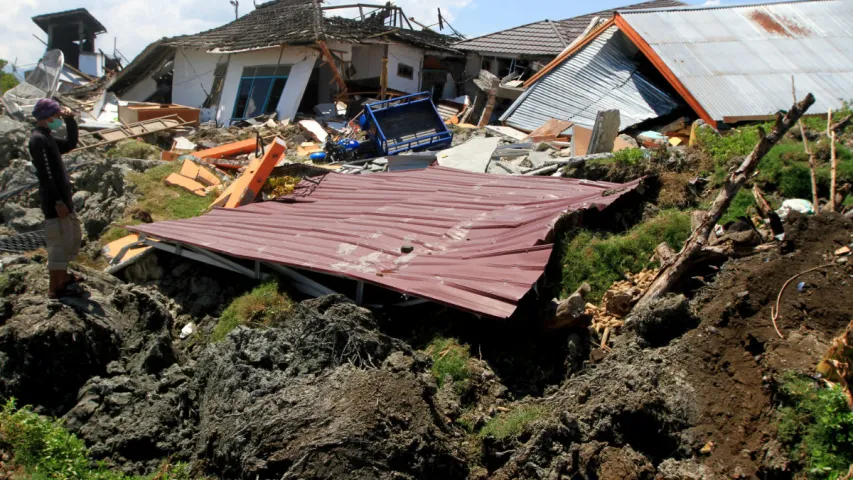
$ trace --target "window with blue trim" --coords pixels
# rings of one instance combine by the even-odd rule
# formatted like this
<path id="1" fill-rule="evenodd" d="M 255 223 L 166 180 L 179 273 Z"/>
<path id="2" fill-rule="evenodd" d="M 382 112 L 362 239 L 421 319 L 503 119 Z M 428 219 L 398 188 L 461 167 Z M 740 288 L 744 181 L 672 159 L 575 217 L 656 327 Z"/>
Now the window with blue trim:
<path id="1" fill-rule="evenodd" d="M 245 119 L 275 112 L 284 90 L 291 66 L 266 66 L 244 67 L 239 86 L 231 121 Z"/>

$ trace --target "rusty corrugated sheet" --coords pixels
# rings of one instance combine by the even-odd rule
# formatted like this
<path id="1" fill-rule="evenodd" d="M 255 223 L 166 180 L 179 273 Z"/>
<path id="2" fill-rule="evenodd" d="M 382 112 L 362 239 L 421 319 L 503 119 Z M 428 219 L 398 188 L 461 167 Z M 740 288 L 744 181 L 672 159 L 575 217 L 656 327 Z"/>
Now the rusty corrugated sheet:
<path id="1" fill-rule="evenodd" d="M 184 243 L 234 257 L 281 264 L 289 267 L 351 278 L 468 311 L 499 318 L 509 318 L 517 305 L 542 275 L 552 251 L 551 235 L 555 222 L 564 212 L 590 208 L 604 208 L 639 183 L 620 184 L 548 177 L 500 176 L 470 173 L 442 167 L 432 167 L 425 170 L 360 176 L 331 173 L 321 178 L 318 185 L 304 180 L 297 188 L 291 203 L 274 202 L 258 203 L 234 210 L 218 209 L 198 218 L 141 225 L 131 229 L 162 240 Z M 415 247 L 410 254 L 400 252 L 405 244 Z"/>
<path id="2" fill-rule="evenodd" d="M 789 108 L 792 102 L 791 81 L 793 75 L 800 98 L 808 92 L 815 94 L 816 102 L 809 113 L 825 113 L 828 108 L 840 108 L 842 100 L 853 99 L 853 0 L 829 0 L 821 1 L 774 3 L 759 5 L 633 12 L 624 11 L 619 14 L 650 46 L 714 120 L 720 120 L 772 115 L 780 110 Z"/>

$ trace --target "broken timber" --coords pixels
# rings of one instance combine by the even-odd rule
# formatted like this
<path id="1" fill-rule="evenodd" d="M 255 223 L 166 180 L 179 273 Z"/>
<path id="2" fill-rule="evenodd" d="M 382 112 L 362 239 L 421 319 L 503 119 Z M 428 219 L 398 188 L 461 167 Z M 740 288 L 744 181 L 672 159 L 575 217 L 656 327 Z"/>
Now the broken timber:
<path id="1" fill-rule="evenodd" d="M 75 152 L 108 145 L 122 141 L 122 140 L 131 139 L 174 129 L 180 127 L 194 124 L 194 122 L 185 122 L 176 115 L 135 123 L 120 127 L 97 131 L 87 134 L 80 135 L 78 141 L 79 147 L 72 151 Z"/>
<path id="2" fill-rule="evenodd" d="M 802 101 L 794 105 L 784 118 L 779 113 L 773 131 L 763 136 L 752 152 L 743 162 L 739 168 L 730 174 L 708 213 L 703 215 L 702 220 L 686 242 L 684 246 L 667 267 L 662 269 L 638 303 L 635 308 L 645 306 L 658 297 L 671 291 L 697 260 L 698 256 L 706 246 L 711 232 L 724 214 L 740 189 L 755 170 L 761 160 L 815 102 L 813 94 L 808 94 Z"/>

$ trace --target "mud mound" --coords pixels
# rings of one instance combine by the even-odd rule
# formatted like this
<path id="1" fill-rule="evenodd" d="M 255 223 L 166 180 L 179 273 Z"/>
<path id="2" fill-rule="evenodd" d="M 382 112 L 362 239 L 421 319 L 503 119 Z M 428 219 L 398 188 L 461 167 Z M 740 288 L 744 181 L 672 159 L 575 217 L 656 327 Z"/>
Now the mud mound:
<path id="1" fill-rule="evenodd" d="M 632 333 L 619 338 L 612 352 L 600 363 L 565 381 L 557 394 L 543 401 L 553 413 L 548 420 L 531 428 L 522 447 L 507 446 L 515 451 L 495 472 L 493 478 L 576 478 L 591 479 L 642 478 L 657 479 L 794 478 L 788 455 L 776 439 L 776 416 L 773 397 L 777 377 L 789 370 L 810 374 L 825 351 L 830 340 L 849 323 L 853 300 L 849 293 L 852 277 L 848 264 L 836 262 L 835 249 L 852 241 L 853 223 L 836 214 L 808 218 L 793 214 L 787 225 L 787 241 L 778 250 L 726 263 L 714 283 L 701 290 L 691 303 L 692 313 L 702 320 L 699 326 L 667 345 L 651 348 Z M 834 266 L 801 278 L 805 288 L 790 287 L 783 298 L 779 326 L 785 334 L 784 340 L 775 335 L 769 310 L 784 282 L 798 273 L 826 263 Z M 673 306 L 665 310 L 687 318 L 692 316 L 674 296 L 663 301 Z M 675 317 L 663 324 L 674 325 Z"/>
<path id="2" fill-rule="evenodd" d="M 301 303 L 295 315 L 282 328 L 259 331 L 240 328 L 202 354 L 196 376 L 200 400 L 200 421 L 197 457 L 225 478 L 356 478 L 373 479 L 396 478 L 462 478 L 461 467 L 450 451 L 432 405 L 428 400 L 435 386 L 428 374 L 426 358 L 414 358 L 405 344 L 374 331 L 375 324 L 368 312 L 335 296 Z"/>
<path id="3" fill-rule="evenodd" d="M 150 474 L 164 458 L 194 462 L 200 476 L 204 473 L 220 478 L 383 479 L 438 478 L 464 478 L 466 470 L 457 455 L 432 398 L 436 389 L 426 357 L 414 353 L 406 344 L 379 332 L 372 314 L 337 295 L 303 302 L 278 328 L 255 330 L 239 327 L 219 343 L 210 345 L 195 359 L 175 359 L 171 353 L 172 337 L 166 322 L 140 317 L 122 345 L 122 356 L 107 367 L 106 375 L 90 380 L 80 391 L 79 403 L 66 416 L 69 427 L 90 445 L 93 457 L 109 460 L 130 474 Z"/>
<path id="4" fill-rule="evenodd" d="M 50 413 L 63 413 L 75 403 L 78 389 L 90 378 L 105 373 L 107 364 L 120 357 L 124 338 L 137 322 L 148 324 L 159 323 L 164 329 L 167 318 L 162 310 L 156 309 L 157 303 L 145 294 L 121 283 L 109 276 L 90 270 L 81 273 L 87 278 L 80 296 L 53 301 L 47 299 L 47 275 L 43 265 L 30 265 L 15 267 L 5 273 L 8 283 L 5 288 L 4 311 L 5 322 L 0 331 L 0 391 L 4 397 L 15 396 L 20 403 L 43 407 Z M 152 352 L 134 352 L 129 357 L 154 369 L 161 360 L 151 359 Z M 139 348 L 143 348 L 144 341 L 138 340 Z"/>
<path id="5" fill-rule="evenodd" d="M 567 380 L 557 394 L 545 401 L 553 414 L 542 429 L 531 434 L 531 440 L 514 454 L 494 475 L 494 479 L 535 478 L 560 478 L 560 474 L 575 478 L 650 478 L 645 472 L 654 472 L 652 465 L 671 457 L 682 458 L 690 454 L 681 446 L 691 443 L 681 436 L 681 431 L 693 424 L 698 415 L 695 406 L 694 390 L 689 383 L 685 370 L 666 361 L 666 349 L 650 350 L 641 348 L 635 339 L 621 338 L 610 356 L 600 364 L 590 368 L 583 374 Z M 613 452 L 613 448 L 633 452 L 623 458 Z M 605 476 L 605 472 L 624 472 L 627 476 Z"/>

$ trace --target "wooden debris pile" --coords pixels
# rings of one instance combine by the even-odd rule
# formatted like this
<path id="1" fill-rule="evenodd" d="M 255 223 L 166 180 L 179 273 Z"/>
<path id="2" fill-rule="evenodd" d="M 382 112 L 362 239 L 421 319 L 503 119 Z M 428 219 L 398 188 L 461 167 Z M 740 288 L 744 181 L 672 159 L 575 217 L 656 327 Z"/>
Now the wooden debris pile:
<path id="1" fill-rule="evenodd" d="M 636 303 L 641 298 L 658 274 L 658 269 L 645 269 L 636 274 L 625 274 L 626 280 L 615 282 L 603 297 L 601 306 L 597 306 L 590 303 L 586 304 L 586 314 L 592 317 L 591 329 L 595 331 L 601 339 L 600 349 L 609 350 L 609 341 L 612 335 L 618 334 L 625 323 L 625 318 Z"/>

